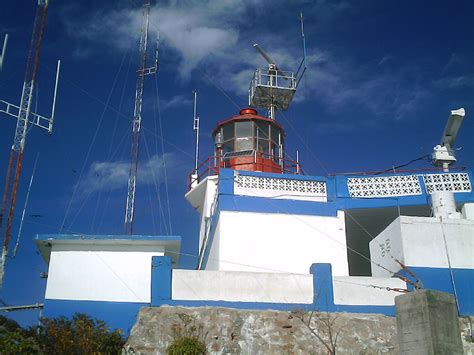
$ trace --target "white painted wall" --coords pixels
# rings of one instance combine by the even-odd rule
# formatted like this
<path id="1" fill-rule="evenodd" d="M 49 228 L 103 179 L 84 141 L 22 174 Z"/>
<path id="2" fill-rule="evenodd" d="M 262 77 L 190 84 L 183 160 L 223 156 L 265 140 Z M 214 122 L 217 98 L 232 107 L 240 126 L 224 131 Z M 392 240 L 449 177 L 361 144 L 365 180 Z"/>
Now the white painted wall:
<path id="1" fill-rule="evenodd" d="M 216 197 L 217 191 L 218 180 L 218 176 L 209 176 L 203 180 L 195 187 L 190 190 L 185 196 L 185 197 L 191 204 L 200 214 L 199 246 L 199 252 L 201 249 L 206 230 L 206 220 L 210 218 L 211 213 L 211 209 Z"/>
<path id="2" fill-rule="evenodd" d="M 212 246 L 213 246 L 210 251 L 209 254 L 206 266 L 207 271 L 208 270 L 219 270 L 220 258 L 220 238 L 216 237 L 220 235 L 220 227 L 221 223 L 219 218 L 217 221 L 217 225 L 216 225 L 214 237 L 212 242 Z"/>
<path id="3" fill-rule="evenodd" d="M 303 275 L 272 273 L 241 272 L 229 271 L 206 271 L 184 270 L 173 270 L 172 295 L 173 300 L 204 300 L 238 302 L 260 302 L 283 303 L 302 303 L 311 304 L 313 301 L 313 279 L 312 275 Z"/>
<path id="4" fill-rule="evenodd" d="M 51 253 L 45 299 L 51 299 L 126 302 L 138 302 L 149 303 L 151 295 L 151 264 L 152 256 L 163 256 L 164 252 L 157 252 L 135 251 L 131 252 L 117 251 L 106 251 L 54 250 L 54 245 Z"/>
<path id="5" fill-rule="evenodd" d="M 207 264 L 206 270 L 269 272 L 285 272 L 305 274 L 309 274 L 310 266 L 314 263 L 331 263 L 334 275 L 343 276 L 348 275 L 344 213 L 339 211 L 337 217 L 280 214 L 244 212 L 221 211 L 219 219 L 219 228 L 214 237 L 210 257 L 219 261 Z"/>
<path id="6" fill-rule="evenodd" d="M 409 266 L 420 267 L 448 268 L 448 261 L 443 234 L 444 234 L 451 263 L 451 267 L 474 269 L 474 220 L 456 219 L 445 219 L 442 224 L 439 219 L 427 217 L 414 217 L 402 216 L 397 219 L 369 243 L 371 257 L 373 261 L 392 271 L 396 271 L 400 269 L 394 259 L 396 258 L 404 264 Z M 372 263 L 372 275 L 386 277 L 392 274 Z M 384 245 L 386 250 L 389 245 L 393 258 L 388 254 L 383 255 L 380 245 Z"/>
<path id="7" fill-rule="evenodd" d="M 474 220 L 474 203 L 465 203 L 462 208 L 462 215 L 464 219 Z"/>
<path id="8" fill-rule="evenodd" d="M 386 306 L 391 306 L 395 304 L 394 298 L 402 293 L 394 291 L 388 291 L 386 287 L 406 289 L 406 285 L 401 279 L 385 277 L 384 278 L 368 277 L 359 277 L 351 276 L 349 277 L 334 277 L 333 281 L 334 299 L 334 304 L 345 305 L 363 305 Z"/>

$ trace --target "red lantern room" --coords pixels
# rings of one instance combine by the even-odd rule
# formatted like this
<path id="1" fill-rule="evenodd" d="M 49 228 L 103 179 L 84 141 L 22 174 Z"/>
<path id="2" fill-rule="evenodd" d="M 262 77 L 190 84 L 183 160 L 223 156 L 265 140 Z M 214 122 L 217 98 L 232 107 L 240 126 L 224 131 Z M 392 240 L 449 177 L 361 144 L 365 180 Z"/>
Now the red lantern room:
<path id="1" fill-rule="evenodd" d="M 274 173 L 286 173 L 301 174 L 302 171 L 298 162 L 286 158 L 284 152 L 284 141 L 285 135 L 284 128 L 277 122 L 268 117 L 260 116 L 254 108 L 245 108 L 240 110 L 239 114 L 218 123 L 213 131 L 214 147 L 214 155 L 198 165 L 189 176 L 189 189 L 193 188 L 206 176 L 219 174 L 220 168 L 228 168 L 236 170 L 241 170 Z"/>
<path id="2" fill-rule="evenodd" d="M 283 127 L 275 121 L 269 118 L 258 115 L 256 110 L 252 108 L 245 108 L 239 111 L 239 115 L 235 116 L 223 121 L 219 122 L 213 132 L 213 136 L 215 144 L 215 156 L 216 162 L 215 167 L 222 167 L 240 170 L 281 173 L 285 170 L 283 157 L 284 135 L 285 135 Z"/>

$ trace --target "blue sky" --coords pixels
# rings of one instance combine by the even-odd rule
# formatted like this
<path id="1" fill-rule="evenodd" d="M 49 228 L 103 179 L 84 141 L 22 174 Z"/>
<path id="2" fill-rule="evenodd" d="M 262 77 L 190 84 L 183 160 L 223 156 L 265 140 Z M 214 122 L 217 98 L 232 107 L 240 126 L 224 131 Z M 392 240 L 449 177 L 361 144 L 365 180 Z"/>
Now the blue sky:
<path id="1" fill-rule="evenodd" d="M 239 107 L 246 107 L 248 87 L 254 68 L 266 66 L 251 46 L 257 41 L 283 69 L 296 70 L 302 55 L 299 21 L 300 10 L 304 13 L 309 67 L 290 109 L 276 118 L 286 127 L 286 152 L 293 157 L 297 148 L 306 174 L 318 175 L 341 172 L 383 170 L 429 153 L 439 141 L 450 110 L 465 107 L 467 116 L 457 140 L 459 166 L 471 165 L 474 157 L 473 134 L 474 55 L 472 22 L 474 10 L 472 1 L 439 2 L 403 1 L 256 1 L 189 1 L 162 1 L 153 5 L 151 17 L 151 39 L 160 30 L 160 68 L 157 78 L 147 77 L 145 84 L 142 138 L 134 231 L 138 234 L 171 234 L 183 236 L 183 254 L 196 254 L 199 216 L 182 197 L 187 190 L 187 176 L 193 167 L 194 141 L 192 127 L 192 89 L 199 90 L 198 108 L 202 133 L 201 160 L 212 153 L 212 143 L 210 133 L 216 122 L 237 113 Z M 38 275 L 47 268 L 31 240 L 35 234 L 58 233 L 64 222 L 64 232 L 122 234 L 129 161 L 130 135 L 141 11 L 138 1 L 51 1 L 42 51 L 37 102 L 33 103 L 40 114 L 49 114 L 56 59 L 62 59 L 62 70 L 53 136 L 33 127 L 28 135 L 13 232 L 15 238 L 35 157 L 39 152 L 39 161 L 31 193 L 18 255 L 9 261 L 1 298 L 8 304 L 29 304 L 43 301 L 45 282 Z M 20 0 L 3 4 L 0 14 L 0 36 L 8 32 L 10 40 L 0 80 L 0 98 L 14 103 L 19 102 L 36 1 Z M 15 125 L 15 120 L 3 114 L 0 119 L 0 183 L 2 187 Z M 34 322 L 37 311 L 8 314 L 24 324 Z M 193 267 L 195 258 L 182 255 L 181 267 Z M 419 162 L 412 167 L 430 167 L 428 162 Z"/>

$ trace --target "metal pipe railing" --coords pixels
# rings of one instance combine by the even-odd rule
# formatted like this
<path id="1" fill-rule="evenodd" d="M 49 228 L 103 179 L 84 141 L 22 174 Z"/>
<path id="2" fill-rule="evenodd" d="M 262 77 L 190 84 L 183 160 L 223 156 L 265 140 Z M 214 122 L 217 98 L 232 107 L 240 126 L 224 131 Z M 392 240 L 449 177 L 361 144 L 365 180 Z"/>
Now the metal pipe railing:
<path id="1" fill-rule="evenodd" d="M 298 161 L 295 161 L 291 159 L 277 157 L 275 162 L 275 157 L 276 156 L 261 152 L 253 151 L 253 154 L 246 156 L 235 156 L 225 160 L 221 157 L 216 155 L 210 156 L 199 164 L 197 169 L 193 169 L 191 173 L 188 176 L 188 188 L 190 189 L 196 182 L 200 182 L 206 177 L 219 174 L 219 168 L 230 168 L 238 170 L 239 167 L 253 165 L 263 171 L 278 168 L 280 173 L 282 173 L 300 175 L 298 174 L 305 175 Z M 251 160 L 247 161 L 242 161 L 236 162 L 232 160 L 250 156 Z M 278 164 L 282 161 L 282 165 Z"/>

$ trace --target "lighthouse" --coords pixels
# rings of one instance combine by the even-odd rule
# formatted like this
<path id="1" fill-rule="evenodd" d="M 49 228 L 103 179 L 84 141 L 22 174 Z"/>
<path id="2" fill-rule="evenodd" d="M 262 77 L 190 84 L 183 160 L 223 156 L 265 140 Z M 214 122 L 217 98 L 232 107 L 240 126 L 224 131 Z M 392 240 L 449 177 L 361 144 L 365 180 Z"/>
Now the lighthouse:
<path id="1" fill-rule="evenodd" d="M 310 265 L 316 262 L 332 264 L 335 275 L 349 275 L 344 218 L 344 212 L 328 201 L 328 186 L 325 177 L 303 176 L 299 162 L 289 159 L 285 153 L 285 129 L 276 119 L 276 111 L 288 109 L 305 69 L 294 72 L 281 70 L 269 56 L 256 43 L 255 48 L 269 64 L 267 68 L 255 70 L 249 89 L 249 105 L 267 109 L 267 116 L 259 115 L 256 109 L 251 107 L 242 108 L 237 115 L 218 121 L 212 133 L 214 144 L 214 155 L 206 159 L 190 176 L 189 191 L 185 197 L 200 214 L 199 253 L 197 269 L 202 270 L 300 273 L 308 274 Z"/>
<path id="2" fill-rule="evenodd" d="M 213 131 L 214 154 L 203 163 L 197 177 L 200 181 L 190 179 L 190 191 L 185 195 L 188 200 L 201 214 L 198 270 L 267 271 L 309 273 L 308 267 L 316 260 L 331 263 L 337 275 L 348 275 L 347 255 L 345 245 L 344 212 L 335 210 L 318 215 L 322 205 L 327 202 L 327 188 L 325 180 L 303 175 L 299 163 L 287 158 L 284 153 L 285 132 L 283 126 L 275 120 L 258 114 L 257 110 L 248 107 L 240 110 L 239 114 L 219 121 Z M 324 234 L 329 234 L 332 238 L 325 238 Z"/>

